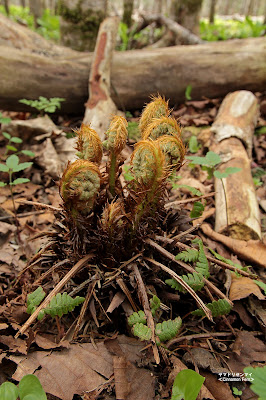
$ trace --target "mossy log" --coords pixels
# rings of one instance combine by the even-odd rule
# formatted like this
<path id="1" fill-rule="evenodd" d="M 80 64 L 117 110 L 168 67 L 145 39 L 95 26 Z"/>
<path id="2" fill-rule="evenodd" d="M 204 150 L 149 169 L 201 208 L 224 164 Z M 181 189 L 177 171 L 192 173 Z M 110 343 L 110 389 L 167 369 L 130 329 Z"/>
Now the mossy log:
<path id="1" fill-rule="evenodd" d="M 130 110 L 142 107 L 149 99 L 151 94 L 159 93 L 171 99 L 171 105 L 183 102 L 185 98 L 185 92 L 188 85 L 192 85 L 192 96 L 193 100 L 200 99 L 204 96 L 212 98 L 225 95 L 230 91 L 245 89 L 253 91 L 262 91 L 266 89 L 265 57 L 266 53 L 266 43 L 264 38 L 252 38 L 199 45 L 185 46 L 176 46 L 168 48 L 145 50 L 137 50 L 114 53 L 111 71 L 111 97 L 119 109 Z M 62 111 L 74 114 L 84 114 L 84 104 L 88 98 L 88 82 L 93 53 L 82 53 L 66 49 L 66 54 L 59 50 L 59 45 L 49 51 L 39 48 L 13 48 L 0 46 L 0 85 L 1 89 L 0 104 L 0 109 L 19 111 L 29 110 L 28 106 L 18 103 L 21 98 L 35 99 L 41 96 L 66 98 L 62 105 Z"/>

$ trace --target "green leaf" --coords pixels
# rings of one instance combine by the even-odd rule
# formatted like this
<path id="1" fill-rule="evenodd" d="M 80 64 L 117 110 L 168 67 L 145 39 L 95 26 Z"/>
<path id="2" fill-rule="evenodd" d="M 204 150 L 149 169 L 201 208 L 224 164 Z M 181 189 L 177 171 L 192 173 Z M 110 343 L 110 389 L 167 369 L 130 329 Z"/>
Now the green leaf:
<path id="1" fill-rule="evenodd" d="M 27 156 L 31 157 L 35 157 L 35 153 L 31 152 L 33 151 L 26 150 L 22 150 L 21 153 Z"/>
<path id="2" fill-rule="evenodd" d="M 229 259 L 227 259 L 220 255 L 216 252 L 210 248 L 209 247 L 209 251 L 219 260 L 224 262 L 237 268 L 238 269 L 243 270 L 247 270 L 247 267 L 242 267 L 240 264 L 236 263 Z"/>
<path id="3" fill-rule="evenodd" d="M 266 400 L 266 366 L 262 367 L 258 367 L 254 368 L 252 367 L 248 367 L 244 368 L 244 373 L 251 374 L 250 378 L 253 378 L 254 380 L 251 385 L 250 387 L 253 392 L 259 396 L 259 400 Z"/>
<path id="4" fill-rule="evenodd" d="M 196 400 L 197 397 L 205 379 L 205 378 L 200 375 L 194 371 L 190 369 L 184 369 L 178 373 L 174 381 L 171 400 Z"/>
<path id="5" fill-rule="evenodd" d="M 12 186 L 19 184 L 25 183 L 31 181 L 27 178 L 19 178 L 15 179 L 12 183 L 11 181 L 10 185 L 14 185 Z"/>
<path id="6" fill-rule="evenodd" d="M 44 298 L 45 297 L 45 293 L 42 287 L 40 285 L 36 290 L 27 296 L 27 308 L 26 312 L 30 314 L 34 314 L 33 313 L 39 305 Z"/>
<path id="7" fill-rule="evenodd" d="M 0 187 L 3 187 L 7 185 L 7 183 L 0 181 Z"/>
<path id="8" fill-rule="evenodd" d="M 202 194 L 199 190 L 191 186 L 183 184 L 179 184 L 173 183 L 172 188 L 175 189 L 182 188 L 182 187 L 187 189 L 188 190 L 193 194 L 191 195 L 197 196 L 201 196 Z"/>
<path id="9" fill-rule="evenodd" d="M 208 260 L 204 252 L 204 248 L 203 244 L 201 240 L 200 239 L 198 243 L 199 245 L 199 255 L 198 260 L 196 264 L 195 270 L 206 278 L 207 278 L 210 276 L 209 269 L 209 265 Z"/>
<path id="10" fill-rule="evenodd" d="M 195 203 L 194 201 L 192 212 L 191 210 L 190 217 L 193 218 L 197 218 L 201 216 L 203 212 L 205 207 L 204 206 L 201 202 L 196 201 Z"/>
<path id="11" fill-rule="evenodd" d="M 150 299 L 150 304 L 152 315 L 154 316 L 156 311 L 160 308 L 161 301 L 160 300 L 156 295 L 153 295 L 152 299 Z"/>
<path id="12" fill-rule="evenodd" d="M 183 280 L 185 282 L 195 291 L 201 290 L 204 285 L 203 276 L 199 273 L 195 272 L 192 274 L 182 275 L 181 277 Z M 187 291 L 183 286 L 174 279 L 169 279 L 164 282 L 167 284 L 172 288 L 178 291 L 186 293 Z"/>
<path id="13" fill-rule="evenodd" d="M 261 281 L 255 280 L 254 281 L 258 286 L 264 290 L 265 296 L 266 294 L 266 284 Z"/>
<path id="14" fill-rule="evenodd" d="M 6 132 L 2 132 L 2 134 L 6 139 L 10 140 L 11 136 L 10 134 Z M 0 121 L 1 123 L 1 118 Z"/>
<path id="15" fill-rule="evenodd" d="M 77 296 L 73 298 L 66 293 L 65 291 L 63 294 L 59 293 L 51 299 L 50 303 L 48 305 L 43 311 L 44 313 L 49 315 L 53 317 L 57 316 L 62 317 L 63 314 L 66 314 L 71 311 L 77 306 L 85 301 L 85 298 Z M 38 319 L 42 319 L 43 315 L 43 313 L 40 315 L 39 313 Z"/>
<path id="16" fill-rule="evenodd" d="M 146 324 L 146 317 L 144 311 L 140 310 L 141 311 L 135 312 L 128 317 L 128 322 L 129 326 L 132 326 L 138 323 Z"/>
<path id="17" fill-rule="evenodd" d="M 0 399 L 3 400 L 16 400 L 18 396 L 19 392 L 17 386 L 10 382 L 4 382 L 0 387 Z"/>
<path id="18" fill-rule="evenodd" d="M 151 329 L 142 323 L 136 323 L 133 327 L 133 332 L 134 336 L 138 336 L 141 341 L 147 340 L 150 340 L 152 334 Z"/>
<path id="19" fill-rule="evenodd" d="M 186 100 L 190 100 L 192 99 L 191 96 L 192 86 L 190 85 L 189 84 L 186 88 L 185 92 L 185 96 Z"/>
<path id="20" fill-rule="evenodd" d="M 10 156 L 6 159 L 6 164 L 9 169 L 11 170 L 15 170 L 15 169 L 18 165 L 19 164 L 19 160 L 18 156 L 17 156 L 14 154 Z"/>
<path id="21" fill-rule="evenodd" d="M 13 168 L 13 172 L 18 172 L 22 170 L 24 170 L 31 166 L 34 163 L 32 162 L 23 162 L 25 163 L 21 163 L 17 165 L 17 166 Z"/>
<path id="22" fill-rule="evenodd" d="M 242 391 L 238 390 L 236 387 L 232 387 L 233 394 L 236 396 L 241 396 L 242 395 Z"/>
<path id="23" fill-rule="evenodd" d="M 161 342 L 166 342 L 164 341 L 170 340 L 176 336 L 181 327 L 182 323 L 182 318 L 178 317 L 173 320 L 168 320 L 161 323 L 156 324 L 155 331 L 155 333 L 159 338 Z"/>
<path id="24" fill-rule="evenodd" d="M 227 314 L 231 311 L 231 307 L 229 303 L 224 299 L 220 299 L 217 301 L 213 301 L 212 303 L 208 303 L 207 306 L 211 311 L 213 317 L 216 317 Z M 202 309 L 199 309 L 192 312 L 193 315 L 202 316 L 206 315 Z"/>
<path id="25" fill-rule="evenodd" d="M 241 171 L 241 168 L 233 167 L 229 167 L 227 168 L 226 168 L 224 172 L 216 171 L 214 171 L 213 175 L 218 179 L 227 178 L 228 176 L 238 172 Z"/>
<path id="26" fill-rule="evenodd" d="M 11 145 L 6 145 L 6 148 L 11 151 L 16 152 L 17 150 L 17 148 Z"/>
<path id="27" fill-rule="evenodd" d="M 0 115 L 1 113 L 0 118 L 0 123 L 3 124 L 9 124 L 11 122 L 11 118 L 7 117 L 3 117 L 1 112 Z"/>
<path id="28" fill-rule="evenodd" d="M 32 399 L 41 400 L 47 400 L 47 397 L 43 388 L 39 380 L 35 375 L 29 374 L 22 378 L 19 384 L 19 394 L 20 400 L 34 400 Z"/>
<path id="29" fill-rule="evenodd" d="M 181 253 L 177 254 L 175 258 L 178 260 L 182 260 L 186 262 L 193 262 L 197 260 L 199 255 L 199 252 L 195 249 L 189 248 L 188 250 L 180 252 Z"/>
<path id="30" fill-rule="evenodd" d="M 3 164 L 0 163 L 0 172 L 9 172 L 9 169 L 7 165 Z"/>
<path id="31" fill-rule="evenodd" d="M 198 145 L 197 137 L 194 135 L 192 135 L 189 140 L 189 151 L 192 153 L 196 153 L 200 148 L 199 143 Z"/>
<path id="32" fill-rule="evenodd" d="M 219 155 L 211 151 L 209 151 L 206 155 L 205 157 L 191 156 L 187 156 L 186 158 L 192 161 L 193 164 L 196 164 L 209 167 L 213 167 L 221 162 L 221 159 Z"/>
<path id="33" fill-rule="evenodd" d="M 23 142 L 21 138 L 17 137 L 11 137 L 10 141 L 14 143 L 22 143 Z"/>

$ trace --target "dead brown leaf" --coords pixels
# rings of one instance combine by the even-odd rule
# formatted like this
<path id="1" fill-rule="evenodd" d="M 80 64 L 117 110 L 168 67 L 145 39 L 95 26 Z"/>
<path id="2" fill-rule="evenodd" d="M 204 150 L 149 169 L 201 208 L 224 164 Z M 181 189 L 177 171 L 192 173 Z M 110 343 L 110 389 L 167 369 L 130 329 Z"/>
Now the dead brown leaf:
<path id="1" fill-rule="evenodd" d="M 184 355 L 183 359 L 187 364 L 187 362 L 192 364 L 196 363 L 199 368 L 208 369 L 212 372 L 217 374 L 223 372 L 229 372 L 229 370 L 225 368 L 223 368 L 209 351 L 201 348 L 192 348 L 188 354 L 188 352 Z"/>
<path id="2" fill-rule="evenodd" d="M 231 280 L 232 278 L 229 294 L 229 299 L 233 301 L 248 297 L 252 294 L 253 294 L 259 299 L 264 301 L 265 297 L 262 293 L 258 285 L 251 279 L 247 277 L 238 277 L 235 273 L 231 273 Z"/>
<path id="3" fill-rule="evenodd" d="M 200 374 L 205 377 L 205 380 L 204 384 L 212 394 L 215 398 L 217 400 L 235 400 L 235 398 L 232 393 L 232 392 L 228 383 L 224 382 L 218 380 L 218 376 L 206 371 L 200 370 Z"/>
<path id="4" fill-rule="evenodd" d="M 1 343 L 8 347 L 9 351 L 15 353 L 19 352 L 17 353 L 27 354 L 27 344 L 25 340 L 21 339 L 20 338 L 16 339 L 12 336 L 7 336 L 1 335 L 0 338 L 0 343 Z"/>

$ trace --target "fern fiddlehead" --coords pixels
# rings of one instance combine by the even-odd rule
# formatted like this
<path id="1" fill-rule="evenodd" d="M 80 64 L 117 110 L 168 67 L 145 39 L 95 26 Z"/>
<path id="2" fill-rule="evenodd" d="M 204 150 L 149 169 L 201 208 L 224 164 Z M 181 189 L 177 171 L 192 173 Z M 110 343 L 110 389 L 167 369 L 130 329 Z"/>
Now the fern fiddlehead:
<path id="1" fill-rule="evenodd" d="M 93 162 L 99 164 L 101 163 L 103 152 L 103 148 L 101 140 L 97 133 L 89 125 L 82 124 L 80 129 L 74 131 L 77 135 L 77 145 L 76 149 L 78 150 L 77 156 L 82 159 Z"/>
<path id="2" fill-rule="evenodd" d="M 182 165 L 184 159 L 185 153 L 186 152 L 185 147 L 182 141 L 179 137 L 176 137 L 168 135 L 164 135 L 159 137 L 156 141 L 164 154 L 166 163 L 169 168 L 176 171 L 180 169 Z"/>
<path id="3" fill-rule="evenodd" d="M 154 118 L 149 125 L 148 125 L 143 133 L 142 137 L 144 140 L 149 138 L 155 140 L 159 137 L 165 135 L 170 135 L 175 137 L 180 138 L 181 134 L 181 130 L 177 122 L 174 118 L 167 116 L 163 116 L 159 118 Z"/>
<path id="4" fill-rule="evenodd" d="M 168 107 L 168 102 L 166 102 L 164 98 L 159 95 L 157 97 L 153 95 L 151 102 L 147 104 L 142 113 L 139 124 L 139 128 L 142 134 L 142 138 L 146 129 L 151 122 L 152 122 L 153 118 L 159 118 L 163 116 L 167 116 L 171 113 Z"/>
<path id="5" fill-rule="evenodd" d="M 65 207 L 71 214 L 74 219 L 80 214 L 85 216 L 89 214 L 94 204 L 98 192 L 100 188 L 101 176 L 98 166 L 87 160 L 76 160 L 76 161 L 68 165 L 62 176 L 60 184 L 60 194 L 64 202 Z"/>

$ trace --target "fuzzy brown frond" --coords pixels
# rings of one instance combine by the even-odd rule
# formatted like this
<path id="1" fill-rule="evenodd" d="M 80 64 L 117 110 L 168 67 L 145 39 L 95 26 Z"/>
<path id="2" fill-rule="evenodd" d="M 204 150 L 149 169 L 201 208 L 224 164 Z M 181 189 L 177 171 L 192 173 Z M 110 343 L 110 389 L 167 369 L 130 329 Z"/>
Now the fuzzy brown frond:
<path id="1" fill-rule="evenodd" d="M 165 98 L 164 98 L 159 95 L 157 96 L 152 96 L 152 101 L 146 105 L 146 106 L 143 111 L 140 119 L 139 126 L 142 136 L 143 140 L 144 139 L 144 133 L 149 124 L 151 123 L 154 118 L 159 118 L 163 116 L 169 116 L 170 112 L 169 108 L 168 107 L 168 101 L 165 101 Z"/>
<path id="2" fill-rule="evenodd" d="M 77 135 L 77 145 L 76 149 L 78 150 L 77 156 L 81 159 L 83 159 L 100 164 L 102 158 L 103 152 L 103 148 L 101 140 L 96 131 L 92 129 L 89 125 L 82 124 L 80 129 L 74 130 Z"/>
<path id="3" fill-rule="evenodd" d="M 74 218 L 79 214 L 86 215 L 91 211 L 100 188 L 101 180 L 101 175 L 98 166 L 87 160 L 76 160 L 76 161 L 68 165 L 64 172 L 60 182 L 60 195 L 64 201 L 64 205 L 67 210 L 69 210 Z"/>
<path id="4" fill-rule="evenodd" d="M 166 163 L 171 170 L 173 170 L 178 171 L 181 167 L 183 163 L 185 154 L 186 153 L 186 149 L 182 141 L 179 137 L 176 137 L 168 135 L 163 135 L 158 138 L 155 142 L 159 145 L 165 157 L 165 159 Z"/>
<path id="5" fill-rule="evenodd" d="M 123 149 L 125 147 L 128 135 L 127 128 L 128 123 L 127 122 L 125 118 L 121 116 L 114 116 L 111 121 L 110 126 L 107 132 L 106 133 L 107 138 L 104 142 L 103 144 L 106 149 L 112 152 L 117 156 Z"/>
<path id="6" fill-rule="evenodd" d="M 143 138 L 144 140 L 149 138 L 155 140 L 159 137 L 165 135 L 170 135 L 175 137 L 180 138 L 181 134 L 181 130 L 176 120 L 176 119 L 167 116 L 167 117 L 164 116 L 160 118 L 155 118 L 147 127 L 144 133 L 143 134 Z"/>

